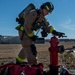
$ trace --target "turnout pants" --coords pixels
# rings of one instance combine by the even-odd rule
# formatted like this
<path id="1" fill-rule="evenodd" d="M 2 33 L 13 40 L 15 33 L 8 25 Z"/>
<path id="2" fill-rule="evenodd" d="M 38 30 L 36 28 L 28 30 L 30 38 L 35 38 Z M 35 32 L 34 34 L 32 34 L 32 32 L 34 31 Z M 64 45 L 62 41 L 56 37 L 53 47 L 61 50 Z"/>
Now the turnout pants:
<path id="1" fill-rule="evenodd" d="M 25 34 L 24 33 L 23 38 L 21 41 L 22 47 L 23 47 L 20 52 L 19 51 L 18 57 L 23 60 L 26 58 L 27 58 L 28 63 L 31 64 L 36 64 L 37 62 L 36 56 L 37 54 L 36 48 L 33 41 Z M 19 31 L 19 37 L 21 38 L 23 32 L 21 31 Z"/>

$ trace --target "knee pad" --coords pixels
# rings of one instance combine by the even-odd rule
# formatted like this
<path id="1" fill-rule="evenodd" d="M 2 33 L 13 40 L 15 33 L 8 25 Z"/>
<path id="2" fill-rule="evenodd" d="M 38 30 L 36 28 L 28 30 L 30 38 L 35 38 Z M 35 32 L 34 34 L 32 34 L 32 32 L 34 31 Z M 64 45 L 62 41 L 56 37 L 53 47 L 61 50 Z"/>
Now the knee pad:
<path id="1" fill-rule="evenodd" d="M 37 56 L 37 52 L 36 47 L 33 43 L 30 47 L 31 47 L 32 54 L 35 56 Z"/>

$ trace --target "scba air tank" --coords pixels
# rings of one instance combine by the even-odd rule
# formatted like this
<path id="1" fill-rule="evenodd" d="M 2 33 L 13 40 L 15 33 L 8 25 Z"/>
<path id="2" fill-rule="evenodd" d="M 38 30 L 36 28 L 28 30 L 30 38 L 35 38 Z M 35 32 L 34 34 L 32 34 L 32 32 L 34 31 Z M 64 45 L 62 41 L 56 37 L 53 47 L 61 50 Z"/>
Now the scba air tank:
<path id="1" fill-rule="evenodd" d="M 31 3 L 19 14 L 19 18 L 25 18 L 25 17 L 28 13 L 29 11 L 35 9 L 35 5 Z"/>

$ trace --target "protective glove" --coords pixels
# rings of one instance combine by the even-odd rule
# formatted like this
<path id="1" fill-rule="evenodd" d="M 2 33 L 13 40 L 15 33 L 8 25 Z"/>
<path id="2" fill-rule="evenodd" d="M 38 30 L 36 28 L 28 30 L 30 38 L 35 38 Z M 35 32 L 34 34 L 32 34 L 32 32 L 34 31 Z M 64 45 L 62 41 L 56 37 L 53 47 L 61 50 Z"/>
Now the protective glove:
<path id="1" fill-rule="evenodd" d="M 64 36 L 65 34 L 66 33 L 58 32 L 55 30 L 51 33 L 54 35 L 58 36 L 59 38 Z"/>
<path id="2" fill-rule="evenodd" d="M 38 36 L 34 35 L 35 36 L 30 37 L 31 40 L 35 42 Z"/>
<path id="3" fill-rule="evenodd" d="M 41 33 L 42 37 L 47 37 L 48 34 L 46 33 L 48 32 L 42 31 Z"/>

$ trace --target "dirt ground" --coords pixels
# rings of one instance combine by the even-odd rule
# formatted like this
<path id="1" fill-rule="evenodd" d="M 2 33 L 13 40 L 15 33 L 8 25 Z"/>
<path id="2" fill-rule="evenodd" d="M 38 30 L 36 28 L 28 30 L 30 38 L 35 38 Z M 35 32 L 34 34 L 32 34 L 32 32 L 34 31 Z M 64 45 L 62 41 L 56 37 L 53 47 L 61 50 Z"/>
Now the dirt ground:
<path id="1" fill-rule="evenodd" d="M 1 66 L 4 62 L 4 64 L 10 62 L 15 62 L 15 59 L 19 52 L 22 47 L 21 44 L 0 44 L 0 62 Z M 49 53 L 50 54 L 48 50 L 48 49 L 50 46 L 51 45 L 47 42 L 44 44 L 36 44 L 37 49 L 38 53 L 37 57 L 38 55 L 38 63 L 40 63 L 40 62 L 44 64 L 44 68 L 47 69 L 49 64 L 50 64 L 50 59 L 49 55 L 50 57 Z M 72 55 L 72 53 L 68 53 L 64 52 L 65 53 L 61 54 L 59 52 L 58 56 L 59 54 L 59 64 L 66 64 L 67 66 L 68 67 L 75 68 L 75 59 L 74 54 L 75 56 L 74 52 Z M 61 42 L 60 45 L 64 45 L 65 48 L 67 48 L 70 47 L 68 48 L 75 46 L 75 42 Z"/>

